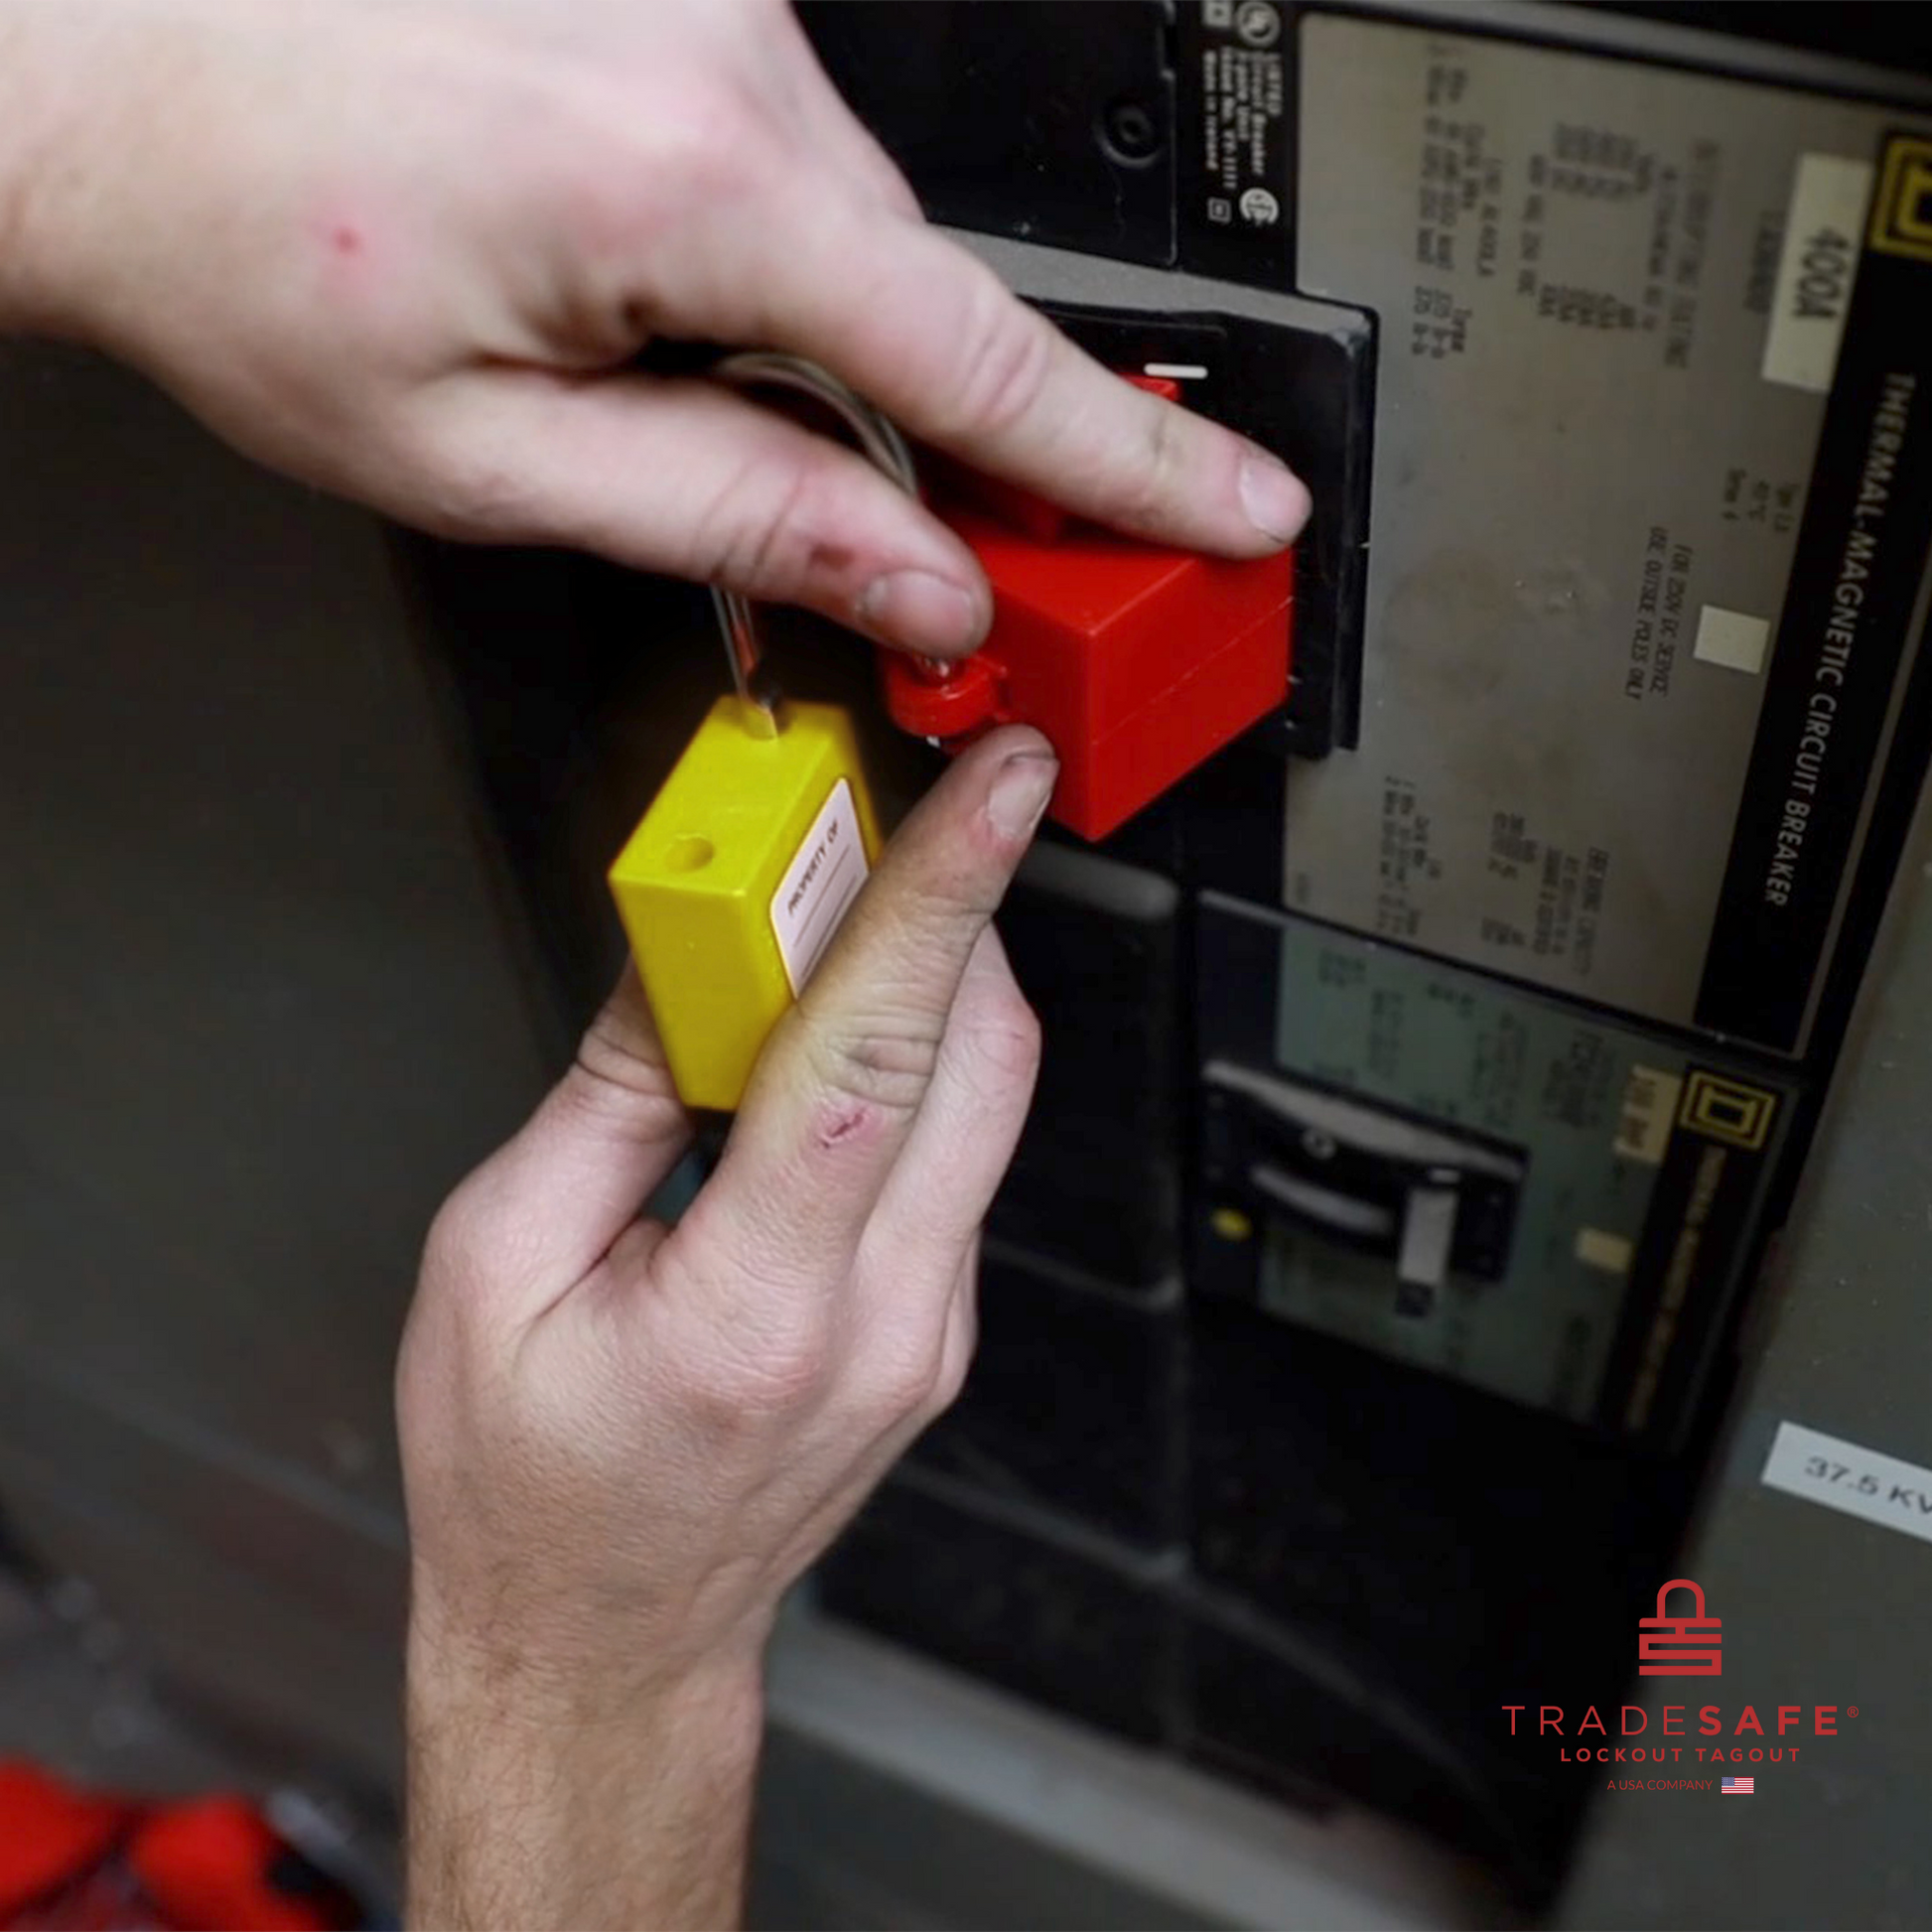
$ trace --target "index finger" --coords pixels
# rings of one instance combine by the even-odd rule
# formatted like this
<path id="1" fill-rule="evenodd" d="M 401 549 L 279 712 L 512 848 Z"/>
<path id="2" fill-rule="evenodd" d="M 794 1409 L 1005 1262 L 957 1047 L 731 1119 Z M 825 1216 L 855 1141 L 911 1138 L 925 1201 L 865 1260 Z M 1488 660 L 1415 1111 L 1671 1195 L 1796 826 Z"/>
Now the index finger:
<path id="1" fill-rule="evenodd" d="M 679 1233 L 728 1244 L 756 1279 L 842 1278 L 854 1262 L 862 1236 L 926 1095 L 962 976 L 1048 800 L 1058 767 L 1044 740 L 1029 729 L 1014 728 L 991 735 L 959 758 L 896 834 L 816 975 L 772 1035 L 758 1064 L 715 1179 L 686 1214 Z M 729 1211 L 732 1226 L 704 1225 Z"/>
<path id="2" fill-rule="evenodd" d="M 1135 387 L 1094 361 L 966 250 L 917 219 L 834 203 L 800 211 L 785 250 L 760 262 L 759 325 L 764 337 L 826 363 L 917 437 L 985 471 L 1036 489 L 1079 513 L 1158 542 L 1237 556 L 1267 555 L 1294 540 L 1310 514 L 1309 490 L 1273 454 L 1231 431 Z"/>

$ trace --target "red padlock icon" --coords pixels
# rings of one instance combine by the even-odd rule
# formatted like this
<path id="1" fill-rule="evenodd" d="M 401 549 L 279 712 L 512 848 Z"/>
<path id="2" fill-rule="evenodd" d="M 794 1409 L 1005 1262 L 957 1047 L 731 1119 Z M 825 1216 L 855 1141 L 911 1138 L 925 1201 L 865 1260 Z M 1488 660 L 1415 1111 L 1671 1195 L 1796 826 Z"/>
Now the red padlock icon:
<path id="1" fill-rule="evenodd" d="M 1704 1593 L 1700 1586 L 1687 1578 L 1668 1581 L 1658 1591 L 1655 1616 L 1639 1619 L 1639 1676 L 1717 1676 L 1722 1674 L 1721 1619 L 1707 1615 Z M 1674 1590 L 1689 1590 L 1695 1602 L 1695 1615 L 1676 1617 L 1668 1615 L 1668 1598 Z"/>

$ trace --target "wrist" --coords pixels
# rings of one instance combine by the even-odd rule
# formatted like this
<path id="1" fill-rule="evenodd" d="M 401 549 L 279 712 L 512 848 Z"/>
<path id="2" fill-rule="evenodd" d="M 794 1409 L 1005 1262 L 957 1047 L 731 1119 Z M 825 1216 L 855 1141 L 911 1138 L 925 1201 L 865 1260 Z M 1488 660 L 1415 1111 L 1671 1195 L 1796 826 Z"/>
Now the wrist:
<path id="1" fill-rule="evenodd" d="M 567 1593 L 544 1592 L 534 1600 L 485 1600 L 476 1579 L 448 1580 L 418 1552 L 412 1568 L 407 1658 L 412 1702 L 421 1697 L 431 1707 L 497 1704 L 518 1726 L 566 1728 L 617 1724 L 654 1724 L 696 1707 L 760 1708 L 763 1652 L 770 1630 L 770 1616 L 733 1625 L 716 1618 L 659 1619 L 639 1605 L 578 1600 Z"/>
<path id="2" fill-rule="evenodd" d="M 407 1653 L 408 1711 L 412 1734 L 442 1732 L 460 1725 L 483 1725 L 511 1750 L 545 1749 L 549 1738 L 572 1750 L 589 1734 L 606 1733 L 618 1738 L 674 1732 L 700 1743 L 710 1755 L 756 1754 L 762 1717 L 762 1656 L 758 1646 L 738 1645 L 690 1658 L 652 1659 L 643 1633 L 601 1657 L 568 1635 L 551 1640 L 525 1632 L 516 1642 L 483 1643 L 419 1608 L 412 1613 Z"/>
<path id="3" fill-rule="evenodd" d="M 762 1720 L 761 1659 L 729 1655 L 610 1696 L 608 1676 L 584 1665 L 535 1671 L 463 1645 L 446 1650 L 420 1616 L 412 1621 L 409 1652 L 408 1923 L 425 1926 L 647 1924 L 667 1930 L 738 1923 Z"/>

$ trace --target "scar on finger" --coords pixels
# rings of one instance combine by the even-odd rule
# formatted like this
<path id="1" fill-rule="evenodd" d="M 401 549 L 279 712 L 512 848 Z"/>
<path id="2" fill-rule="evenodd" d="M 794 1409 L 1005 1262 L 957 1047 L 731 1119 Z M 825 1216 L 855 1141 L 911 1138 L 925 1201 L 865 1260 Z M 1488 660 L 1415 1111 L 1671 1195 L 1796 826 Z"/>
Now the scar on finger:
<path id="1" fill-rule="evenodd" d="M 830 1114 L 823 1119 L 816 1136 L 819 1146 L 824 1149 L 837 1148 L 861 1133 L 871 1121 L 871 1110 L 861 1105 Z"/>

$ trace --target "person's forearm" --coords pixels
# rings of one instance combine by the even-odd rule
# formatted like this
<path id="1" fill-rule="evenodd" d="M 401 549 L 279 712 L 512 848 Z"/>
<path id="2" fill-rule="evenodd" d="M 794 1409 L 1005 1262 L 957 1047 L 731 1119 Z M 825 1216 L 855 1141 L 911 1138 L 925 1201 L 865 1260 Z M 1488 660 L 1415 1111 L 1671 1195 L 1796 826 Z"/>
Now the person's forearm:
<path id="1" fill-rule="evenodd" d="M 526 1684 L 521 1670 L 477 1671 L 418 1633 L 410 1656 L 407 1923 L 418 1932 L 506 1928 L 652 1928 L 652 1932 L 715 1932 L 739 1924 L 761 1718 L 761 1690 L 755 1660 L 686 1681 L 643 1706 L 564 1708 L 551 1687 Z"/>

